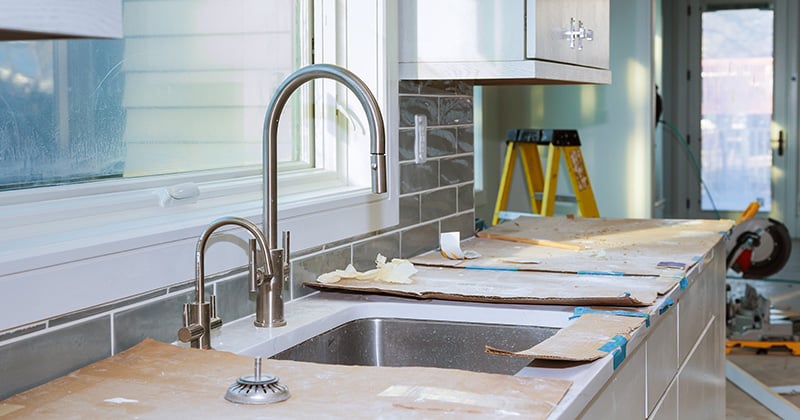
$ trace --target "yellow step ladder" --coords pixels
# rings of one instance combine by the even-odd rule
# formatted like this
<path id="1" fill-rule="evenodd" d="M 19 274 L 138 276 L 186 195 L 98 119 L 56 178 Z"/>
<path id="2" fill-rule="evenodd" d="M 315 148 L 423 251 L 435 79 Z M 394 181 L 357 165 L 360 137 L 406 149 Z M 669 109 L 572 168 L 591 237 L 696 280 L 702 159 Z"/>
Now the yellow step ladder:
<path id="1" fill-rule="evenodd" d="M 532 212 L 544 216 L 553 216 L 555 208 L 557 181 L 561 157 L 563 154 L 581 217 L 600 217 L 580 147 L 580 141 L 577 130 L 516 129 L 508 130 L 506 141 L 507 145 L 504 165 L 492 222 L 493 226 L 498 223 L 500 214 L 507 207 L 509 194 L 517 155 L 520 154 L 531 205 Z M 546 171 L 542 172 L 539 146 L 547 146 L 547 164 Z M 536 198 L 540 193 L 541 199 Z"/>

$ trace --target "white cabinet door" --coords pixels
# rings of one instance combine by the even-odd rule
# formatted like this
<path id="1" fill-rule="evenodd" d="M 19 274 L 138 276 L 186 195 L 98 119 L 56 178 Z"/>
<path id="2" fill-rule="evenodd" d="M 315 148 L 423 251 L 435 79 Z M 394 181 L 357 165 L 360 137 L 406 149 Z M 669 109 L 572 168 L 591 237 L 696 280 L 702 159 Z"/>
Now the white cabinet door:
<path id="1" fill-rule="evenodd" d="M 725 418 L 725 376 L 724 351 L 720 348 L 724 338 L 724 326 L 720 327 L 724 319 L 714 317 L 711 326 L 701 338 L 699 345 L 690 356 L 678 379 L 679 419 L 720 419 Z"/>
<path id="2" fill-rule="evenodd" d="M 468 62 L 520 60 L 524 58 L 524 43 L 525 5 L 522 0 L 504 0 L 499 2 L 494 0 L 403 0 L 398 4 L 399 22 L 399 47 L 398 56 L 400 62 Z"/>
<path id="3" fill-rule="evenodd" d="M 398 3 L 398 67 L 401 79 L 421 80 L 434 79 L 468 79 L 480 84 L 525 80 L 529 83 L 545 82 L 588 83 L 610 83 L 608 39 L 609 0 L 403 0 Z M 577 32 L 581 23 L 586 27 L 594 30 L 594 41 L 580 40 L 572 48 L 564 33 L 569 29 L 571 18 Z M 537 35 L 541 26 L 542 35 Z"/>
<path id="4" fill-rule="evenodd" d="M 526 31 L 527 58 L 552 61 L 606 69 L 609 67 L 610 18 L 609 13 L 610 7 L 609 0 L 527 0 L 527 14 Z"/>
<path id="5" fill-rule="evenodd" d="M 595 399 L 591 402 L 586 410 L 581 414 L 580 419 L 604 419 L 608 418 L 621 419 L 637 419 L 644 418 L 646 414 L 645 399 L 646 377 L 645 372 L 645 351 L 643 347 L 639 347 L 633 354 L 628 356 L 619 367 L 617 371 L 610 381 Z"/>
<path id="6" fill-rule="evenodd" d="M 647 358 L 646 362 L 647 374 L 647 409 L 648 413 L 653 411 L 678 372 L 677 319 L 677 308 L 670 308 L 660 318 L 654 330 L 650 332 L 646 344 Z"/>

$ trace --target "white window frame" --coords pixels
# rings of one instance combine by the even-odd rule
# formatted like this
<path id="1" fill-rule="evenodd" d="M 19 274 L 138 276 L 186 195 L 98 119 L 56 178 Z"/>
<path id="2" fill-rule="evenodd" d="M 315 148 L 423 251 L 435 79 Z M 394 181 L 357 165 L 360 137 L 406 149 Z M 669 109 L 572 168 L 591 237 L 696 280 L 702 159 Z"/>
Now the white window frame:
<path id="1" fill-rule="evenodd" d="M 77 184 L 0 193 L 0 282 L 4 291 L 0 296 L 0 331 L 35 322 L 66 313 L 140 294 L 194 278 L 194 256 L 197 238 L 204 228 L 218 217 L 236 215 L 262 223 L 261 202 L 260 176 L 255 169 L 235 169 L 156 177 L 112 180 L 89 184 Z M 374 93 L 383 113 L 387 142 L 388 194 L 374 195 L 366 188 L 331 187 L 328 197 L 315 193 L 302 193 L 279 198 L 279 229 L 292 231 L 291 251 L 307 249 L 396 225 L 399 219 L 397 136 L 396 6 L 393 1 L 339 0 L 358 3 L 358 20 L 368 9 L 377 22 L 376 61 L 378 86 Z M 239 240 L 214 242 L 206 260 L 206 273 L 214 273 L 245 265 L 248 258 Z M 296 184 L 300 175 L 289 172 L 280 175 L 279 187 Z M 361 148 L 357 152 L 368 156 L 369 148 Z M 244 233 L 233 230 L 231 234 L 245 238 Z"/>

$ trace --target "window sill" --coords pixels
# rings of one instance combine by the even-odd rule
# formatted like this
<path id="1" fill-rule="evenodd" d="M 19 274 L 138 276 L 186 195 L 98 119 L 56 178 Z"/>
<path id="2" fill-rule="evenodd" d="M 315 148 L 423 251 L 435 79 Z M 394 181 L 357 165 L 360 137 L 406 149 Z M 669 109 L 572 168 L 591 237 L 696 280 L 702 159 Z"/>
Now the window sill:
<path id="1" fill-rule="evenodd" d="M 8 315 L 0 321 L 0 330 L 22 325 L 193 279 L 197 237 L 212 221 L 223 216 L 245 217 L 261 226 L 262 205 L 259 176 L 237 181 L 211 181 L 198 185 L 200 198 L 191 202 L 161 206 L 158 193 L 165 187 L 147 188 L 137 191 L 100 193 L 79 198 L 66 198 L 54 193 L 51 200 L 39 200 L 31 205 L 17 203 L 0 207 L 0 228 L 4 232 L 0 244 L 0 281 L 4 286 L 0 304 Z M 377 196 L 364 189 L 339 188 L 324 196 L 310 199 L 302 194 L 280 200 L 278 229 L 292 232 L 291 251 L 307 249 L 397 224 L 399 207 L 396 193 Z M 247 264 L 246 233 L 240 229 L 229 229 L 224 240 L 211 241 L 206 260 L 206 272 L 211 274 Z"/>

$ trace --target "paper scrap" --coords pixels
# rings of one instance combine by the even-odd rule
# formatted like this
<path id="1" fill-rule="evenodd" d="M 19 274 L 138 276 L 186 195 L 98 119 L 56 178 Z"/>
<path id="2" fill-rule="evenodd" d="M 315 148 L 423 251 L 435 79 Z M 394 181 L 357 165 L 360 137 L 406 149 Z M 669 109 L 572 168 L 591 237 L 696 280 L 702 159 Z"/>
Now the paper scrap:
<path id="1" fill-rule="evenodd" d="M 460 232 L 445 232 L 440 234 L 440 252 L 445 258 L 459 260 L 480 258 L 481 254 L 473 250 L 462 251 L 460 244 Z"/>
<path id="2" fill-rule="evenodd" d="M 412 283 L 411 276 L 418 271 L 409 260 L 395 258 L 388 262 L 385 256 L 378 254 L 376 258 L 376 268 L 365 272 L 358 272 L 351 263 L 343 270 L 337 270 L 318 276 L 317 281 L 325 284 L 336 283 L 344 279 L 367 280 L 382 281 L 380 282 L 407 284 Z"/>

